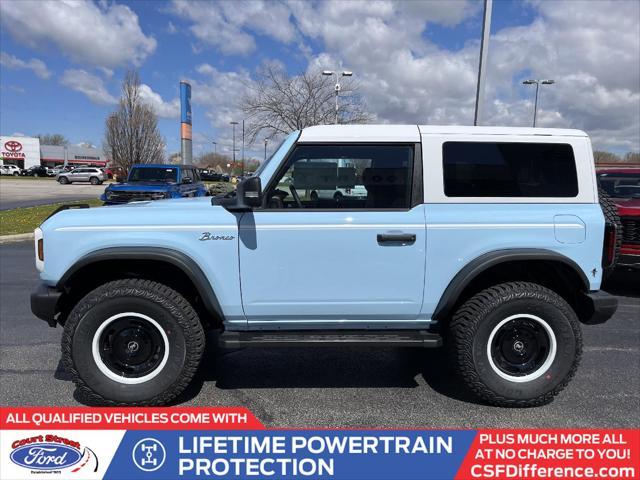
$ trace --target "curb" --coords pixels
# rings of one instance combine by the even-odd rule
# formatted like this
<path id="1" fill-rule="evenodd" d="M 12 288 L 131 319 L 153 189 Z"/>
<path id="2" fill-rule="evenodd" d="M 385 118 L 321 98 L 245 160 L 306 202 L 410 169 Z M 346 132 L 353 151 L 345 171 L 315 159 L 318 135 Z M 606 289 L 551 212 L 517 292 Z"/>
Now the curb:
<path id="1" fill-rule="evenodd" d="M 24 234 L 6 235 L 0 236 L 0 245 L 2 244 L 16 242 L 29 240 L 33 240 L 34 238 L 34 234 L 32 233 L 26 233 Z"/>

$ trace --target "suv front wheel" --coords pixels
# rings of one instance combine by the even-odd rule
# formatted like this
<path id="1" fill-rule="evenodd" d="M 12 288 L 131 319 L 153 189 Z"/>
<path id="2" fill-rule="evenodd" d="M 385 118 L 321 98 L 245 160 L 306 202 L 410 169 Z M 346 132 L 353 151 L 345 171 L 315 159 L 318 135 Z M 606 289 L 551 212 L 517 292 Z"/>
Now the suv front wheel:
<path id="1" fill-rule="evenodd" d="M 546 404 L 566 386 L 574 375 L 580 360 L 582 349 L 581 330 L 575 313 L 563 298 L 547 288 L 534 283 L 512 282 L 491 287 L 473 296 L 460 307 L 451 322 L 448 343 L 454 366 L 462 380 L 476 396 L 492 405 L 510 407 L 528 407 Z"/>
<path id="2" fill-rule="evenodd" d="M 205 338 L 202 326 L 194 309 L 184 297 L 167 286 L 149 280 L 127 279 L 106 283 L 87 294 L 74 308 L 66 321 L 62 341 L 63 363 L 72 376 L 81 397 L 89 404 L 114 405 L 158 405 L 168 403 L 181 393 L 191 381 L 199 365 L 204 350 Z"/>

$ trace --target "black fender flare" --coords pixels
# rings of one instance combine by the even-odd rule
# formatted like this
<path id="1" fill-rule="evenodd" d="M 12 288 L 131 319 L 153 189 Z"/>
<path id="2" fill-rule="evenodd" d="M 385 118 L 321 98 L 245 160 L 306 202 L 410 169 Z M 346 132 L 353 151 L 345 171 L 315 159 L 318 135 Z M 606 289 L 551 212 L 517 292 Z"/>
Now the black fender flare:
<path id="1" fill-rule="evenodd" d="M 91 252 L 80 259 L 67 270 L 56 285 L 57 289 L 62 290 L 75 273 L 93 263 L 110 260 L 148 260 L 168 263 L 180 269 L 191 281 L 194 285 L 207 310 L 221 319 L 225 319 L 216 295 L 208 279 L 200 267 L 191 257 L 180 251 L 163 247 L 110 247 Z"/>
<path id="2" fill-rule="evenodd" d="M 576 262 L 561 254 L 550 250 L 540 249 L 507 249 L 488 252 L 467 263 L 452 279 L 443 293 L 433 315 L 433 319 L 437 321 L 445 319 L 450 316 L 458 299 L 466 287 L 479 275 L 488 269 L 505 262 L 539 260 L 560 262 L 571 268 L 581 278 L 585 293 L 589 291 L 589 282 L 586 275 Z"/>

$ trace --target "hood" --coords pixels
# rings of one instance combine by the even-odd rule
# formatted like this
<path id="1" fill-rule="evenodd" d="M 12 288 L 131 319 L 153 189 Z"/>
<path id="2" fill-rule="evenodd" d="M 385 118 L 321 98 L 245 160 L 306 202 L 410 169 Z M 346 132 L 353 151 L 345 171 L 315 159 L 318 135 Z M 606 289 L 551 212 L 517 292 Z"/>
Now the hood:
<path id="1" fill-rule="evenodd" d="M 52 216 L 40 226 L 44 229 L 55 229 L 63 227 L 96 226 L 106 227 L 110 226 L 143 225 L 174 225 L 182 223 L 193 224 L 203 223 L 203 218 L 208 222 L 216 222 L 216 218 L 234 218 L 232 214 L 220 206 L 212 206 L 210 197 L 196 197 L 148 201 L 132 202 L 127 204 L 81 209 L 74 209 L 64 210 Z"/>
<path id="2" fill-rule="evenodd" d="M 157 182 L 141 181 L 136 182 L 130 182 L 116 183 L 112 184 L 107 187 L 108 190 L 119 191 L 143 191 L 147 192 L 152 191 L 164 191 L 168 188 L 176 185 L 176 183 Z"/>

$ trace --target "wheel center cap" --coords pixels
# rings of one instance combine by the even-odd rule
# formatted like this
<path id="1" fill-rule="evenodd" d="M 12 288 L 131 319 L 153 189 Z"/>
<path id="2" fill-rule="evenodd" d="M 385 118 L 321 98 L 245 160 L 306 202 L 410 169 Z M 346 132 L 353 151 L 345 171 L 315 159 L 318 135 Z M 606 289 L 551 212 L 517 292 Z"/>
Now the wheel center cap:
<path id="1" fill-rule="evenodd" d="M 130 341 L 127 345 L 127 349 L 129 353 L 134 353 L 138 351 L 139 350 L 139 346 L 138 342 L 134 341 Z"/>
<path id="2" fill-rule="evenodd" d="M 518 340 L 514 342 L 513 347 L 514 351 L 518 352 L 516 353 L 521 353 L 524 351 L 525 347 L 524 343 L 522 341 Z"/>

